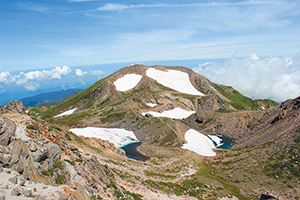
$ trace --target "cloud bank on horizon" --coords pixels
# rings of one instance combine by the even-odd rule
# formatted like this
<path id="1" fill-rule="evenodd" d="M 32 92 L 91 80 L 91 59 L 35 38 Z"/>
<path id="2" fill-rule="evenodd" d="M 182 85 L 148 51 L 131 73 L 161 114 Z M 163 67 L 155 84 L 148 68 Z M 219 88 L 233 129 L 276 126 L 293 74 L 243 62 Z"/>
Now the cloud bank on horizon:
<path id="1" fill-rule="evenodd" d="M 294 57 L 275 57 L 259 58 L 256 54 L 252 54 L 249 58 L 242 59 L 238 59 L 233 56 L 232 58 L 223 63 L 208 62 L 200 64 L 198 67 L 193 68 L 194 71 L 201 74 L 212 81 L 218 83 L 231 86 L 243 94 L 251 98 L 265 99 L 265 98 L 280 102 L 296 97 L 300 95 L 300 51 Z"/>
<path id="2" fill-rule="evenodd" d="M 80 69 L 75 69 L 75 75 L 71 75 L 69 74 L 73 71 L 70 67 L 66 66 L 60 67 L 59 66 L 49 70 L 37 70 L 26 72 L 26 73 L 22 71 L 17 74 L 13 75 L 8 71 L 2 72 L 0 72 L 0 88 L 2 88 L 2 90 L 7 90 L 10 86 L 14 84 L 18 86 L 20 86 L 29 91 L 35 91 L 40 87 L 40 83 L 45 82 L 52 80 L 58 80 L 65 79 L 68 74 L 72 77 L 70 78 L 75 78 L 74 82 L 79 81 L 82 85 L 86 84 L 84 82 L 84 77 L 89 75 L 94 76 L 98 76 L 99 80 L 100 76 L 105 74 L 105 71 L 101 70 L 97 70 L 83 71 Z"/>

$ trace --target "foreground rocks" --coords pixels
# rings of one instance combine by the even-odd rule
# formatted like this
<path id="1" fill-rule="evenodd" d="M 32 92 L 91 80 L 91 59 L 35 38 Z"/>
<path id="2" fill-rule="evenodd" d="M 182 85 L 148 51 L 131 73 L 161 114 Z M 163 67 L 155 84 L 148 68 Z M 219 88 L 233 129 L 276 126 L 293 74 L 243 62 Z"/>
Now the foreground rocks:
<path id="1" fill-rule="evenodd" d="M 261 200 L 287 200 L 287 199 L 277 193 L 278 192 L 272 191 L 267 191 L 263 193 L 262 192 L 260 199 Z"/>
<path id="2" fill-rule="evenodd" d="M 5 104 L 5 105 L 1 107 L 1 111 L 14 111 L 20 113 L 24 113 L 25 111 L 25 107 L 23 103 L 22 102 L 22 101 L 15 100 L 10 102 L 9 102 Z"/>
<path id="3" fill-rule="evenodd" d="M 7 146 L 11 141 L 11 140 L 15 133 L 16 129 L 16 125 L 14 124 L 8 119 L 0 113 L 0 145 L 5 146 Z"/>

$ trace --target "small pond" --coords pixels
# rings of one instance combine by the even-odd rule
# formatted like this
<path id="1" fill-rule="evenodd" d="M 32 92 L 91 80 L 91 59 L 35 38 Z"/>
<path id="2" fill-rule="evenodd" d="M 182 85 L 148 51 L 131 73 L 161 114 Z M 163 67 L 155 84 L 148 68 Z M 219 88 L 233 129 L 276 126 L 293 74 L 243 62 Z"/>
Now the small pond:
<path id="1" fill-rule="evenodd" d="M 120 148 L 124 150 L 126 154 L 127 157 L 130 158 L 141 161 L 145 161 L 150 159 L 151 158 L 140 153 L 137 149 L 137 147 L 141 145 L 141 142 L 133 142 L 135 143 L 130 143 L 121 147 Z"/>
<path id="2" fill-rule="evenodd" d="M 228 137 L 219 135 L 216 135 L 223 140 L 220 142 L 223 144 L 217 147 L 217 148 L 222 149 L 230 149 L 234 144 L 232 139 Z M 216 142 L 213 141 L 215 145 L 216 145 Z"/>

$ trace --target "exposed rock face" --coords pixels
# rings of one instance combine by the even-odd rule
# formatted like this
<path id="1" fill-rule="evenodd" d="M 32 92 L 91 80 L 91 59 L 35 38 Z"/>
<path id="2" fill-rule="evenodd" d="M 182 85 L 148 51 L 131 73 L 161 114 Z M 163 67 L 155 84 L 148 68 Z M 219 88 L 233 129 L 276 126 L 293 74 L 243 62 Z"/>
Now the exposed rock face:
<path id="1" fill-rule="evenodd" d="M 3 107 L 2 105 L 1 111 L 15 111 L 19 113 L 21 113 L 25 112 L 25 108 L 24 104 L 21 101 L 16 100 L 6 103 Z"/>
<path id="2" fill-rule="evenodd" d="M 11 166 L 15 170 L 32 180 L 34 179 L 37 172 L 40 167 L 45 170 L 47 170 L 52 167 L 56 162 L 60 160 L 61 150 L 58 145 L 52 143 L 48 143 L 47 141 L 42 139 L 36 140 L 24 141 L 19 139 L 11 142 L 8 147 L 9 151 L 7 154 L 0 152 L 0 162 L 6 166 Z M 5 149 L 5 147 L 1 147 L 0 149 Z M 5 155 L 9 155 L 5 158 Z M 41 166 L 41 161 L 43 163 Z"/>
<path id="3" fill-rule="evenodd" d="M 265 191 L 267 192 L 263 192 L 261 195 L 260 200 L 285 200 L 287 199 L 283 197 L 277 193 L 273 191 Z"/>
<path id="4" fill-rule="evenodd" d="M 288 100 L 284 102 L 274 109 L 262 120 L 260 124 L 256 125 L 252 130 L 249 137 L 244 137 L 242 141 L 246 141 L 241 146 L 251 145 L 260 142 L 267 142 L 275 139 L 296 129 L 300 126 L 300 97 L 296 97 L 298 98 Z"/>
<path id="5" fill-rule="evenodd" d="M 198 100 L 198 109 L 202 111 L 209 111 L 222 109 L 226 108 L 228 108 L 230 107 L 225 104 L 224 100 L 217 96 L 209 95 L 203 97 Z"/>
<path id="6" fill-rule="evenodd" d="M 14 136 L 16 129 L 16 125 L 14 124 L 8 119 L 0 114 L 0 145 L 5 146 L 7 146 L 11 141 L 12 136 Z"/>

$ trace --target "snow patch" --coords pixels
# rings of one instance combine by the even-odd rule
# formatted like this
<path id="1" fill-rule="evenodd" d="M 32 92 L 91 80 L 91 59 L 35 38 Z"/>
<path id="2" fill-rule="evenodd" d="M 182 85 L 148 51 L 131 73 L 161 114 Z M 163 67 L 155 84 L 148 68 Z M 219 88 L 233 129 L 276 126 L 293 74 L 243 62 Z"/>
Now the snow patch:
<path id="1" fill-rule="evenodd" d="M 71 131 L 77 135 L 79 135 L 87 137 L 92 137 L 99 138 L 103 140 L 107 140 L 112 143 L 117 147 L 119 148 L 127 144 L 134 142 L 138 142 L 138 140 L 135 135 L 134 132 L 125 130 L 126 129 L 114 128 L 103 128 L 91 127 L 88 127 L 84 128 L 73 128 L 69 130 Z"/>
<path id="2" fill-rule="evenodd" d="M 218 147 L 224 144 L 222 143 L 221 143 L 223 139 L 222 139 L 215 135 L 207 135 L 207 137 L 208 137 L 216 143 L 218 145 L 215 147 Z"/>
<path id="3" fill-rule="evenodd" d="M 73 108 L 75 109 L 68 110 L 54 117 L 54 118 L 63 116 L 73 114 L 74 112 L 77 108 Z"/>
<path id="4" fill-rule="evenodd" d="M 134 88 L 140 81 L 142 79 L 142 75 L 134 74 L 126 74 L 124 77 L 117 79 L 114 83 L 116 90 L 124 92 Z"/>
<path id="5" fill-rule="evenodd" d="M 168 87 L 179 92 L 188 94 L 195 95 L 203 96 L 205 94 L 203 94 L 194 88 L 190 81 L 189 76 L 187 73 L 177 70 L 171 70 L 163 71 L 157 70 L 153 68 L 149 68 L 146 72 L 146 75 L 151 78 L 155 80 L 159 83 L 166 87 Z"/>
<path id="6" fill-rule="evenodd" d="M 177 107 L 172 110 L 164 111 L 161 113 L 152 111 L 144 112 L 141 114 L 145 116 L 146 114 L 150 114 L 155 117 L 164 117 L 177 119 L 181 119 L 186 118 L 195 113 L 195 111 L 187 111 L 183 109 L 179 108 L 181 107 Z"/>
<path id="7" fill-rule="evenodd" d="M 190 150 L 200 155 L 207 156 L 214 156 L 217 154 L 211 149 L 215 148 L 215 146 L 214 144 L 208 137 L 201 133 L 195 130 L 191 129 L 189 129 L 185 134 L 185 141 L 186 139 L 187 143 L 183 144 L 182 148 Z"/>
<path id="8" fill-rule="evenodd" d="M 150 107 L 154 107 L 158 105 L 155 103 L 146 103 L 146 105 Z"/>

